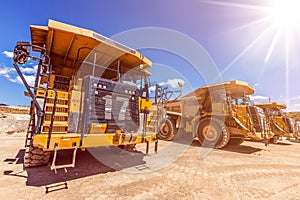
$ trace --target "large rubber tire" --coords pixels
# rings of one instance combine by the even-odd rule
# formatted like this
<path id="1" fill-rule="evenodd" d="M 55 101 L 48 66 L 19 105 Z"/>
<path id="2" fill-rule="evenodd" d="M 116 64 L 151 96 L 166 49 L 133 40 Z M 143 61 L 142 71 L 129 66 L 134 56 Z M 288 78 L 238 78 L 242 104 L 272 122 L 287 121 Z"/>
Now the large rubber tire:
<path id="1" fill-rule="evenodd" d="M 235 138 L 231 137 L 228 143 L 228 145 L 233 146 L 237 146 L 241 144 L 245 141 L 245 137 L 241 137 L 243 136 L 239 137 L 233 137 Z"/>
<path id="2" fill-rule="evenodd" d="M 200 120 L 197 126 L 197 134 L 200 144 L 205 147 L 212 147 L 218 149 L 225 147 L 228 143 L 230 138 L 230 134 L 225 124 L 221 121 L 216 118 L 211 117 L 207 117 Z"/>
<path id="3" fill-rule="evenodd" d="M 157 135 L 157 136 L 159 139 L 168 141 L 173 140 L 177 132 L 177 129 L 176 129 L 174 120 L 168 119 L 169 118 L 162 120 L 159 127 L 160 127 L 158 132 Z"/>
<path id="4" fill-rule="evenodd" d="M 50 159 L 52 156 L 52 152 L 50 151 L 44 151 L 41 149 L 36 147 L 30 146 L 29 148 L 29 152 L 24 154 L 24 166 L 25 168 L 29 167 L 33 167 L 46 165 L 49 163 Z"/>

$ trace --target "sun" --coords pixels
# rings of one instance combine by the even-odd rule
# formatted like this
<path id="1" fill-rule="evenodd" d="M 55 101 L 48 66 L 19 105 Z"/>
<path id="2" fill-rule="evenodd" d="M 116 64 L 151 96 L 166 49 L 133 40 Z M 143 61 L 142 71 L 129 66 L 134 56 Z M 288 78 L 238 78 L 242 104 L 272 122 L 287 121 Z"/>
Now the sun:
<path id="1" fill-rule="evenodd" d="M 284 72 L 282 75 L 282 80 L 284 81 L 285 89 L 286 104 L 289 104 L 290 100 L 291 74 L 292 66 L 300 65 L 296 57 L 298 52 L 295 48 L 299 47 L 300 21 L 300 0 L 267 0 L 251 1 L 254 3 L 237 3 L 237 1 L 219 0 L 199 0 L 205 3 L 225 7 L 235 8 L 237 12 L 250 11 L 256 14 L 252 16 L 254 20 L 236 27 L 231 30 L 232 33 L 236 31 L 244 31 L 253 30 L 257 32 L 257 36 L 243 49 L 225 66 L 221 72 L 222 75 L 235 65 L 240 60 L 251 50 L 255 49 L 255 51 L 262 51 L 261 53 L 262 57 L 256 58 L 259 62 L 259 59 L 264 58 L 264 65 L 262 69 L 263 73 L 266 67 L 273 67 L 273 63 L 283 68 Z M 275 52 L 280 55 L 280 57 L 276 57 L 272 54 Z M 263 43 L 264 48 L 260 48 Z M 263 52 L 266 48 L 267 52 Z M 268 62 L 272 59 L 273 62 Z"/>
<path id="2" fill-rule="evenodd" d="M 291 28 L 297 26 L 299 26 L 300 20 L 300 0 L 270 0 L 271 7 L 270 11 L 270 15 L 273 23 L 277 26 L 281 27 L 282 28 Z"/>

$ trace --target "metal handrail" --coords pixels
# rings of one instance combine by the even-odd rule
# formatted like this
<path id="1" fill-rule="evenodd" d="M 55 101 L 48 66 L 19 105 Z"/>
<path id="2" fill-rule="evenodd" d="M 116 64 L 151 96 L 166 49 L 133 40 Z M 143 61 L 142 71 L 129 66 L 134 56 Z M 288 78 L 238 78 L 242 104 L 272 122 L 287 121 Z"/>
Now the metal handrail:
<path id="1" fill-rule="evenodd" d="M 23 47 L 27 47 L 29 46 L 33 48 L 37 48 L 41 50 L 41 53 L 40 58 L 28 55 L 26 55 L 30 53 L 28 52 L 25 53 L 25 61 L 29 58 L 33 59 L 34 60 L 39 61 L 34 87 L 30 86 L 29 85 L 26 80 L 19 67 L 16 60 L 14 58 L 14 62 L 13 64 L 16 70 L 28 92 L 34 104 L 37 111 L 36 116 L 37 114 L 37 129 L 35 129 L 35 133 L 33 134 L 40 134 L 41 132 L 42 125 L 44 120 L 44 116 L 47 100 L 49 88 L 50 75 L 52 72 L 51 58 L 45 53 L 46 49 L 42 47 L 35 45 L 31 45 L 30 43 L 26 44 L 27 43 L 23 43 L 21 44 L 17 44 L 15 48 L 15 52 L 13 53 L 19 53 L 20 49 L 17 48 L 19 48 L 23 49 Z M 47 148 L 49 148 L 50 141 L 52 133 L 54 120 L 55 116 L 56 106 L 56 104 L 58 96 L 57 90 L 53 89 L 50 89 L 55 92 L 54 106 L 53 107 L 50 125 L 47 140 Z M 44 90 L 45 94 L 42 109 L 36 98 L 35 94 L 37 90 Z M 41 73 L 41 68 L 45 73 L 47 77 L 46 81 L 47 85 L 46 88 L 40 87 L 38 87 L 39 77 L 45 74 Z M 46 59 L 48 59 L 46 64 Z M 34 92 L 32 90 L 33 88 Z M 23 53 L 22 51 L 21 54 Z M 47 67 L 45 68 L 42 67 Z"/>

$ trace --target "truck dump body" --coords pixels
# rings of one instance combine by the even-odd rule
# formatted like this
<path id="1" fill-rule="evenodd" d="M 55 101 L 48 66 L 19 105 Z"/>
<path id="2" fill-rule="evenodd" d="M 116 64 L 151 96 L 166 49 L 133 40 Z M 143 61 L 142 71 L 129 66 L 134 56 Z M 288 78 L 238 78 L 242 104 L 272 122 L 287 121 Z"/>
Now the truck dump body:
<path id="1" fill-rule="evenodd" d="M 199 105 L 202 109 L 203 107 L 202 103 L 206 101 L 210 101 L 210 99 L 207 99 L 208 94 L 211 95 L 215 95 L 215 99 L 218 98 L 216 99 L 227 98 L 223 96 L 221 96 L 220 92 L 223 92 L 228 93 L 235 97 L 242 97 L 246 95 L 250 95 L 254 94 L 254 90 L 252 86 L 245 82 L 234 80 L 235 81 L 231 81 L 213 85 L 205 86 L 199 88 L 193 91 L 177 100 L 171 100 L 166 104 L 167 112 L 169 111 L 182 112 L 186 113 L 187 116 L 192 111 L 186 111 L 192 109 L 194 111 L 198 109 L 199 109 Z M 183 103 L 186 107 L 184 109 L 180 109 Z M 187 106 L 191 107 L 191 109 L 186 108 L 188 107 Z M 208 103 L 210 105 L 211 103 L 212 102 Z"/>
<path id="2" fill-rule="evenodd" d="M 212 108 L 216 112 L 221 112 L 222 107 L 217 107 L 218 104 L 212 105 L 212 101 L 218 101 L 226 104 L 226 94 L 230 94 L 233 97 L 242 97 L 248 95 L 254 94 L 254 89 L 247 83 L 237 80 L 233 80 L 235 81 L 226 82 L 218 84 L 206 86 L 201 87 L 186 95 L 177 100 L 171 100 L 166 104 L 167 112 L 176 112 L 181 113 L 187 116 L 194 116 L 199 109 L 204 109 L 208 111 L 212 112 Z M 215 106 L 214 108 L 211 107 Z"/>
<path id="3" fill-rule="evenodd" d="M 51 62 L 55 69 L 58 70 L 65 75 L 73 75 L 76 59 L 82 61 L 88 58 L 89 54 L 95 49 L 103 50 L 101 55 L 99 51 L 99 56 L 97 59 L 106 67 L 112 67 L 118 60 L 122 60 L 122 64 L 127 68 L 131 68 L 135 67 L 139 64 L 144 64 L 144 69 L 150 68 L 153 63 L 137 51 L 90 30 L 85 29 L 54 21 L 49 19 L 48 26 L 30 26 L 31 34 L 32 44 L 41 47 L 46 46 L 46 52 L 51 58 Z M 38 52 L 41 50 L 33 46 L 33 50 Z M 82 48 L 86 48 L 81 53 L 77 52 Z"/>
<path id="4" fill-rule="evenodd" d="M 278 109 L 286 109 L 287 107 L 286 105 L 280 102 L 270 102 L 266 103 L 256 103 L 254 104 L 262 108 L 267 109 L 265 108 Z"/>
<path id="5" fill-rule="evenodd" d="M 187 97 L 193 97 L 193 96 L 198 98 L 201 97 L 209 92 L 209 91 L 214 92 L 224 91 L 229 92 L 234 96 L 239 96 L 241 97 L 245 95 L 250 95 L 254 94 L 254 88 L 247 83 L 242 81 L 236 80 L 232 80 L 234 81 L 230 81 L 218 84 L 210 85 L 201 87 L 186 95 L 181 98 L 183 99 Z"/>

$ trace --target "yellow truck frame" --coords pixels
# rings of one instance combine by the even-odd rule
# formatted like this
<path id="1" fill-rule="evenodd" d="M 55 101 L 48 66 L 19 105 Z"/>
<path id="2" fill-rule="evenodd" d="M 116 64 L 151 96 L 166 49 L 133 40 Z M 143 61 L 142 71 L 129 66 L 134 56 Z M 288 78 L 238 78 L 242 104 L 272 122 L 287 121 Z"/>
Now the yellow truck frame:
<path id="1" fill-rule="evenodd" d="M 28 128 L 25 144 L 26 150 L 24 162 L 25 167 L 47 164 L 53 156 L 51 169 L 56 169 L 75 166 L 76 152 L 78 148 L 83 149 L 102 146 L 119 146 L 130 150 L 138 143 L 146 143 L 148 153 L 149 142 L 155 142 L 155 151 L 157 151 L 157 140 L 155 132 L 146 132 L 146 121 L 140 119 L 147 116 L 153 103 L 149 100 L 148 85 L 148 77 L 152 74 L 147 70 L 152 66 L 152 62 L 135 50 L 92 31 L 55 21 L 50 19 L 47 26 L 30 26 L 31 42 L 18 42 L 14 50 L 14 65 L 27 90 L 24 94 L 32 98 L 30 113 L 31 118 Z M 34 86 L 29 86 L 18 65 L 24 65 L 29 58 L 38 62 L 37 72 Z M 74 149 L 73 162 L 67 165 L 57 166 L 55 162 L 58 150 Z M 40 53 L 39 57 L 30 55 L 30 49 L 35 52 Z"/>

